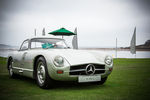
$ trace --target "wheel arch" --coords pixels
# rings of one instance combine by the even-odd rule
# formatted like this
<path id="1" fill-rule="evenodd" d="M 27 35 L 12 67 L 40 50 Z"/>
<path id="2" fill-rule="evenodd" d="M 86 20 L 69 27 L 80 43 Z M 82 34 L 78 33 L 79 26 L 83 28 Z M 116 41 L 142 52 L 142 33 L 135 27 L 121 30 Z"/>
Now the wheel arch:
<path id="1" fill-rule="evenodd" d="M 44 59 L 46 58 L 42 55 L 38 55 L 34 58 L 33 65 L 33 77 L 35 80 L 36 74 L 36 63 L 38 59 L 38 58 L 43 57 Z"/>

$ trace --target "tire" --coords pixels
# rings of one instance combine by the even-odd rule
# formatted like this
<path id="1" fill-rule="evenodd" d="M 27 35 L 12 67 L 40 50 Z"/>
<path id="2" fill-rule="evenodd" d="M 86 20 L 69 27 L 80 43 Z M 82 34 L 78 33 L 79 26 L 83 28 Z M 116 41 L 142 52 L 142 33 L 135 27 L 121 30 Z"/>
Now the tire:
<path id="1" fill-rule="evenodd" d="M 11 58 L 8 63 L 8 67 L 9 77 L 11 78 L 15 78 L 16 76 L 17 75 L 13 72 L 12 68 L 13 64 L 12 65 L 13 61 Z"/>
<path id="2" fill-rule="evenodd" d="M 48 73 L 46 61 L 45 61 L 44 57 L 39 57 L 36 63 L 36 77 L 37 85 L 41 88 L 46 89 L 54 87 L 53 86 L 53 81 L 50 77 Z"/>
<path id="3" fill-rule="evenodd" d="M 101 81 L 93 82 L 92 84 L 98 85 L 102 85 L 106 82 L 107 78 L 108 77 L 103 77 L 105 78 L 101 78 Z"/>

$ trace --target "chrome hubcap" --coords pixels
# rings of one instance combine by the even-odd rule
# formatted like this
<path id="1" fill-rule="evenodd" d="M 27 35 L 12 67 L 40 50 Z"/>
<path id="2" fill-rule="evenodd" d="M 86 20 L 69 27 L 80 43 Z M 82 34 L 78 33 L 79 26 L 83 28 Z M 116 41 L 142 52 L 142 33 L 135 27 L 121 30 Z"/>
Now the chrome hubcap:
<path id="1" fill-rule="evenodd" d="M 42 85 L 44 83 L 45 79 L 45 68 L 42 62 L 41 61 L 38 65 L 37 71 L 37 75 L 39 83 Z"/>

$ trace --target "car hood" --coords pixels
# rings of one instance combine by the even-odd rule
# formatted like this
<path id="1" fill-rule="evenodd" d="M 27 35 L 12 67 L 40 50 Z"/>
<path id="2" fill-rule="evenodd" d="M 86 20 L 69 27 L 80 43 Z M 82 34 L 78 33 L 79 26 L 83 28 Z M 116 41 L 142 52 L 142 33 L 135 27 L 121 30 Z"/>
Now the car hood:
<path id="1" fill-rule="evenodd" d="M 79 50 L 69 49 L 65 49 L 57 50 L 59 49 L 56 49 L 52 50 L 47 50 L 53 52 L 54 55 L 52 56 L 56 56 L 58 55 L 63 57 L 68 61 L 70 65 L 74 65 L 83 64 L 91 63 L 104 64 L 104 60 L 105 56 L 104 54 L 92 51 L 84 50 Z"/>

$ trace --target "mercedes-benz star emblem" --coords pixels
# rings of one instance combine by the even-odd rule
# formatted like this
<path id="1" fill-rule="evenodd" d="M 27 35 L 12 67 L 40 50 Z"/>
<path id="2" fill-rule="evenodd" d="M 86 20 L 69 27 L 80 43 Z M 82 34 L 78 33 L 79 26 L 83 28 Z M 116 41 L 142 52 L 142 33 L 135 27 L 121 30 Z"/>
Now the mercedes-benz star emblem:
<path id="1" fill-rule="evenodd" d="M 95 66 L 92 64 L 90 64 L 86 66 L 86 74 L 89 75 L 93 75 L 95 72 Z"/>

